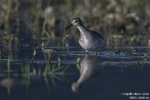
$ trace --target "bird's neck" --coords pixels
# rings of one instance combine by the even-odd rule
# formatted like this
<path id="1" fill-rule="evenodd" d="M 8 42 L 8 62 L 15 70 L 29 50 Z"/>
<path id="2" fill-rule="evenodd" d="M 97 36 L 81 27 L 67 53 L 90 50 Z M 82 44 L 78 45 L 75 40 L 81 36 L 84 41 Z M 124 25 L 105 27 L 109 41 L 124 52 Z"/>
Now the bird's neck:
<path id="1" fill-rule="evenodd" d="M 77 26 L 79 30 L 81 35 L 83 35 L 87 33 L 84 31 L 88 30 L 82 25 L 81 26 Z"/>

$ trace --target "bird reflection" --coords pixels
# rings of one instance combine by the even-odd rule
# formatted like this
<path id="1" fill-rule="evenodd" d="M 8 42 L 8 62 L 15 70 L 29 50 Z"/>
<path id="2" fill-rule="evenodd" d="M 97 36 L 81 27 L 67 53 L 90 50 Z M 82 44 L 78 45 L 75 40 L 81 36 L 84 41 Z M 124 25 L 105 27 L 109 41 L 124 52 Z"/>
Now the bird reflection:
<path id="1" fill-rule="evenodd" d="M 78 91 L 82 88 L 81 87 L 83 84 L 84 83 L 88 80 L 89 80 L 94 77 L 98 75 L 103 69 L 103 67 L 99 65 L 98 64 L 99 60 L 98 62 L 98 57 L 96 56 L 92 56 L 86 55 L 80 63 L 79 61 L 79 67 L 78 67 L 80 72 L 80 75 L 79 79 L 75 82 L 73 82 L 71 88 L 72 86 L 72 91 L 75 92 L 80 92 Z M 77 66 L 78 66 L 78 64 L 76 64 Z"/>

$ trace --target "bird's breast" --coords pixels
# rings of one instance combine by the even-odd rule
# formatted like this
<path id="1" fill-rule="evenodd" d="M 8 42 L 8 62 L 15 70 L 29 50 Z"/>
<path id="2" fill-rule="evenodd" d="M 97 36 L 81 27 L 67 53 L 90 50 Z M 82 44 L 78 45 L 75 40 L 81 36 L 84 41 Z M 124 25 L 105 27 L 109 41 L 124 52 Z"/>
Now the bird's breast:
<path id="1" fill-rule="evenodd" d="M 92 49 L 90 50 L 94 49 L 93 50 L 101 48 L 104 43 L 104 40 L 100 38 L 95 38 L 95 39 L 91 36 L 92 37 L 88 36 L 80 36 L 79 41 L 79 45 L 80 43 L 81 47 L 87 50 L 88 50 Z"/>

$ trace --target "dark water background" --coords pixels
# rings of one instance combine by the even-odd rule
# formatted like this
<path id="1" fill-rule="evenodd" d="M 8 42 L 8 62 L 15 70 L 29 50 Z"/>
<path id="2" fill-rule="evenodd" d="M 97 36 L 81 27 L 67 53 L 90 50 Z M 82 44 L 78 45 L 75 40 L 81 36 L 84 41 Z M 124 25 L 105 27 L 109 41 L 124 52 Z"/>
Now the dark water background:
<path id="1" fill-rule="evenodd" d="M 0 100 L 133 100 L 141 99 L 144 100 L 149 100 L 150 88 L 150 46 L 150 4 L 149 0 L 133 0 L 135 1 L 127 0 L 79 0 L 81 1 L 73 0 L 0 0 Z M 86 27 L 99 33 L 104 37 L 105 43 L 103 47 L 96 56 L 95 52 L 90 52 L 87 56 L 78 42 L 79 32 L 75 26 L 65 31 L 64 28 L 71 23 L 71 18 L 80 17 Z M 49 50 L 49 53 L 44 51 Z"/>
<path id="2" fill-rule="evenodd" d="M 47 100 L 51 99 L 56 100 L 62 100 L 60 99 L 67 100 L 82 100 L 84 99 L 89 100 L 94 99 L 92 100 L 97 100 L 101 99 L 106 100 L 115 100 L 119 99 L 124 100 L 129 100 L 129 96 L 133 96 L 137 98 L 144 96 L 146 99 L 150 95 L 133 95 L 127 96 L 121 93 L 150 93 L 150 86 L 149 88 L 150 80 L 149 73 L 150 69 L 149 64 L 149 56 L 144 63 L 144 67 L 142 69 L 142 59 L 144 56 L 145 51 L 150 47 L 148 46 L 142 46 L 135 48 L 134 52 L 132 52 L 131 46 L 123 45 L 120 48 L 120 53 L 114 52 L 109 48 L 105 48 L 98 52 L 97 57 L 93 51 L 88 56 L 84 54 L 84 50 L 78 44 L 77 40 L 70 40 L 70 51 L 62 52 L 62 47 L 57 47 L 58 43 L 56 42 L 50 42 L 46 48 L 52 48 L 58 52 L 56 53 L 52 53 L 50 67 L 55 66 L 56 69 L 58 64 L 57 60 L 59 56 L 61 60 L 61 65 L 62 69 L 67 67 L 67 69 L 64 74 L 65 75 L 60 75 L 56 73 L 43 75 L 48 60 L 44 59 L 44 55 L 48 55 L 41 50 L 41 48 L 37 49 L 38 50 L 32 64 L 32 56 L 34 47 L 40 46 L 40 40 L 38 39 L 31 40 L 25 39 L 20 42 L 18 49 L 12 49 L 14 57 L 10 62 L 10 71 L 7 66 L 8 59 L 7 51 L 8 47 L 4 47 L 7 49 L 3 50 L 4 58 L 0 60 L 1 65 L 0 69 L 0 77 L 1 83 L 3 79 L 4 79 L 9 77 L 15 81 L 14 85 L 10 88 L 11 87 L 6 87 L 0 86 L 0 100 L 11 100 L 9 99 L 16 100 Z M 77 81 L 81 75 L 78 67 L 75 61 L 78 57 L 82 59 L 80 67 L 83 69 L 82 74 L 86 81 L 82 83 L 81 89 L 79 89 L 78 93 L 74 93 L 71 88 L 71 84 Z M 21 68 L 25 66 L 27 63 L 30 70 L 29 73 L 25 74 L 22 73 Z M 37 70 L 35 74 L 31 74 L 33 70 Z M 41 70 L 41 74 L 37 74 L 39 69 Z M 26 44 L 31 44 L 28 46 L 23 46 Z M 85 70 L 87 75 L 83 75 Z M 61 69 L 57 71 L 57 72 L 61 72 Z"/>

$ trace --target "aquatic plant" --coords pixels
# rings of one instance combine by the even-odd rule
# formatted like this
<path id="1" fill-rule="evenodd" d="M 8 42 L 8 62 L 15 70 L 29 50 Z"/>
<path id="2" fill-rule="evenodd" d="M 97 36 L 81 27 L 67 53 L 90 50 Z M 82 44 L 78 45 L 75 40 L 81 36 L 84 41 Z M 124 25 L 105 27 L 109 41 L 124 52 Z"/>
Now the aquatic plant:
<path id="1" fill-rule="evenodd" d="M 58 67 L 60 67 L 61 61 L 60 57 L 58 55 Z"/>
<path id="2" fill-rule="evenodd" d="M 36 53 L 36 48 L 34 48 L 33 56 L 32 57 L 32 62 L 34 60 Z"/>
<path id="3" fill-rule="evenodd" d="M 145 53 L 143 59 L 142 57 L 142 62 L 141 71 L 143 69 L 145 62 L 146 60 L 147 62 L 148 54 Z"/>
<path id="4" fill-rule="evenodd" d="M 47 18 L 44 19 L 44 23 L 43 24 L 42 36 L 44 36 L 44 34 L 46 34 L 47 38 L 44 37 L 44 38 L 42 37 L 42 39 L 47 39 L 47 38 L 50 38 L 50 36 L 46 30 L 46 20 Z M 50 3 L 50 0 L 49 1 L 47 6 L 49 6 Z M 46 16 L 47 17 L 47 16 Z"/>
<path id="5" fill-rule="evenodd" d="M 80 64 L 82 60 L 82 58 L 80 57 L 78 58 L 77 58 L 74 60 L 76 63 L 78 69 L 80 69 Z"/>
<path id="6" fill-rule="evenodd" d="M 123 74 L 123 60 L 121 60 L 120 63 L 120 70 Z"/>
<path id="7" fill-rule="evenodd" d="M 142 33 L 144 34 L 140 34 L 136 36 L 133 36 L 132 40 L 131 41 L 132 46 L 138 45 L 139 47 L 141 45 L 141 41 L 142 37 L 146 34 Z"/>

